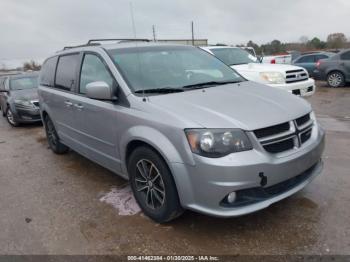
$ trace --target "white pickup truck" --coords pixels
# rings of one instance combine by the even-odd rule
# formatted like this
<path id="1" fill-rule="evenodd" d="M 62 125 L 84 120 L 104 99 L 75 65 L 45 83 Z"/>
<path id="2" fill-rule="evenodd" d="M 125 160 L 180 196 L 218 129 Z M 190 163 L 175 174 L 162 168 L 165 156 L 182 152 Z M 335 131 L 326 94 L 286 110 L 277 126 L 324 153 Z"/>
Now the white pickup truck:
<path id="1" fill-rule="evenodd" d="M 306 70 L 300 67 L 282 64 L 271 64 L 259 63 L 255 57 L 246 51 L 238 47 L 218 46 L 208 46 L 200 48 L 215 56 L 234 69 L 245 78 L 249 80 L 261 83 L 277 88 L 282 89 L 299 96 L 310 96 L 314 94 L 315 90 L 315 81 L 310 78 Z"/>

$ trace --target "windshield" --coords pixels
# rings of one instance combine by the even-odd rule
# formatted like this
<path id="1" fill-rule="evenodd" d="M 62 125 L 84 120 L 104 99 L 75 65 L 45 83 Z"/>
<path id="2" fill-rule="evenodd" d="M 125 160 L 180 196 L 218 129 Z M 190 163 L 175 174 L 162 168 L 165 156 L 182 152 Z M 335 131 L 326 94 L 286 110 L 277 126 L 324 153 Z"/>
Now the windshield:
<path id="1" fill-rule="evenodd" d="M 163 88 L 177 89 L 199 84 L 212 82 L 212 86 L 215 86 L 214 82 L 240 82 L 245 80 L 239 74 L 211 55 L 203 51 L 196 48 L 183 46 L 152 46 L 150 47 L 138 47 L 108 50 L 108 52 L 116 65 L 134 92 L 139 92 L 145 90 L 151 90 Z"/>
<path id="2" fill-rule="evenodd" d="M 222 61 L 226 64 L 232 66 L 230 65 L 235 65 L 253 63 L 257 63 L 257 58 L 248 52 L 240 48 L 214 48 L 209 50 Z"/>
<path id="3" fill-rule="evenodd" d="M 29 76 L 31 77 L 27 77 L 15 78 L 10 80 L 10 89 L 13 90 L 34 89 L 33 88 L 38 88 L 38 76 Z"/>

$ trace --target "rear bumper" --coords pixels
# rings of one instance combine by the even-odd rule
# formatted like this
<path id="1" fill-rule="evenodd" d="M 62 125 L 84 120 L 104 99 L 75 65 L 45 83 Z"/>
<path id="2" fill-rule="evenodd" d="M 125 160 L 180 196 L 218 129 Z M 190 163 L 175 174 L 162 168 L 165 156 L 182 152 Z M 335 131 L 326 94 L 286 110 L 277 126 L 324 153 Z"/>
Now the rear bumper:
<path id="1" fill-rule="evenodd" d="M 303 188 L 315 178 L 322 171 L 323 165 L 321 158 L 324 149 L 325 139 L 325 134 L 322 128 L 318 128 L 317 132 L 310 143 L 306 146 L 300 149 L 295 153 L 288 156 L 278 158 L 256 149 L 249 151 L 234 154 L 218 159 L 211 159 L 198 156 L 194 156 L 196 162 L 195 166 L 191 166 L 173 162 L 172 167 L 180 198 L 181 204 L 186 208 L 202 213 L 219 217 L 228 217 L 244 215 L 263 209 L 274 203 L 279 201 L 297 192 Z M 236 192 L 237 196 L 242 192 L 248 196 L 252 191 L 257 192 L 262 190 L 265 192 L 276 192 L 269 195 L 259 196 L 253 201 L 243 203 L 235 202 L 231 205 L 222 204 L 229 193 Z M 266 185 L 262 186 L 262 180 L 260 174 L 263 173 L 266 178 Z"/>
<path id="2" fill-rule="evenodd" d="M 315 82 L 313 79 L 309 78 L 309 79 L 304 81 L 287 84 L 277 85 L 270 85 L 270 86 L 282 89 L 287 91 L 293 94 L 305 97 L 306 96 L 310 96 L 314 94 L 316 89 Z"/>

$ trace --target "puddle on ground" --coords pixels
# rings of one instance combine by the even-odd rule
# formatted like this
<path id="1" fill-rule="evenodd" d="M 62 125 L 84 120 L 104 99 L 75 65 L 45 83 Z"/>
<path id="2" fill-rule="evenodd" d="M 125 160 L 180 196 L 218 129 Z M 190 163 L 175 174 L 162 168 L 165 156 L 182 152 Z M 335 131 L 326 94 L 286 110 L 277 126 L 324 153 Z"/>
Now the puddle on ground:
<path id="1" fill-rule="evenodd" d="M 128 185 L 125 186 L 120 188 L 113 187 L 110 192 L 109 192 L 100 198 L 100 201 L 104 202 L 111 205 L 116 209 L 118 210 L 118 214 L 122 216 L 127 216 L 134 215 L 140 212 L 141 210 L 136 201 L 133 195 L 132 188 Z"/>

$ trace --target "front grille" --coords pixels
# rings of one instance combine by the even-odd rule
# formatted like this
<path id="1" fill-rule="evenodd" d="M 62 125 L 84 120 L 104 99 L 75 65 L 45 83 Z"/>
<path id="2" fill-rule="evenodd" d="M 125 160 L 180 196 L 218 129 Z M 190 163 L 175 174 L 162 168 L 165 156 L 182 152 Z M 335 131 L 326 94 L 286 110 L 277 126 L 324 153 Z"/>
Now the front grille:
<path id="1" fill-rule="evenodd" d="M 274 135 L 276 134 L 285 132 L 289 130 L 290 129 L 290 125 L 289 122 L 287 122 L 285 123 L 269 127 L 256 130 L 254 132 L 257 138 L 260 138 Z"/>
<path id="2" fill-rule="evenodd" d="M 264 148 L 267 152 L 272 153 L 277 153 L 282 152 L 293 149 L 294 147 L 294 140 L 293 138 L 289 138 L 289 139 L 267 145 L 264 146 Z"/>
<path id="3" fill-rule="evenodd" d="M 302 69 L 298 69 L 296 70 L 292 70 L 286 71 L 286 83 L 293 83 L 307 80 L 308 78 L 308 74 Z"/>
<path id="4" fill-rule="evenodd" d="M 298 118 L 295 120 L 298 126 L 301 126 L 310 121 L 310 114 L 307 114 L 303 116 L 299 118 Z"/>
<path id="5" fill-rule="evenodd" d="M 224 198 L 220 203 L 221 206 L 228 207 L 240 207 L 257 203 L 264 201 L 282 194 L 294 188 L 310 178 L 314 170 L 320 162 L 318 162 L 312 166 L 302 173 L 296 176 L 289 179 L 276 184 L 269 187 L 259 187 L 251 188 L 240 190 L 236 192 L 236 198 L 235 202 L 231 204 L 227 202 L 227 197 Z"/>
<path id="6" fill-rule="evenodd" d="M 254 130 L 254 134 L 259 141 L 262 146 L 268 153 L 275 154 L 282 153 L 287 151 L 296 149 L 300 147 L 311 138 L 313 125 L 313 121 L 310 116 L 310 114 L 306 114 L 292 121 L 280 124 L 265 128 Z"/>

